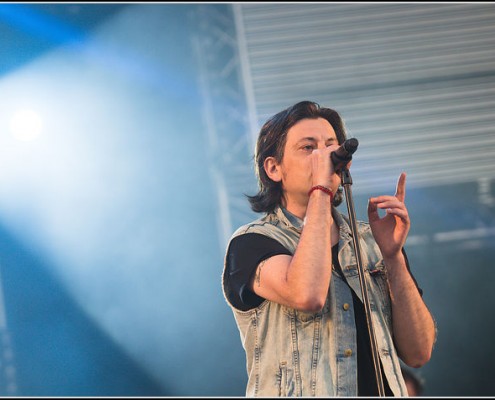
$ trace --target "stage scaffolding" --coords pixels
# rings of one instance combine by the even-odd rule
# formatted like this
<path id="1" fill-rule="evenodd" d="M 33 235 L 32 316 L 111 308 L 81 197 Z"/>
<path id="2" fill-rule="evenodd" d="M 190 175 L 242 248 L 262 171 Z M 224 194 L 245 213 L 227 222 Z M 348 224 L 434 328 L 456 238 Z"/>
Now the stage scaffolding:
<path id="1" fill-rule="evenodd" d="M 256 188 L 253 166 L 253 154 L 258 127 L 247 62 L 245 57 L 242 28 L 235 6 L 219 4 L 215 5 L 199 5 L 195 13 L 191 15 L 198 27 L 198 33 L 192 39 L 199 67 L 199 84 L 203 103 L 202 116 L 206 130 L 210 172 L 217 196 L 218 224 L 221 251 L 225 251 L 225 246 L 234 228 L 252 219 L 254 215 L 244 194 L 255 194 Z"/>

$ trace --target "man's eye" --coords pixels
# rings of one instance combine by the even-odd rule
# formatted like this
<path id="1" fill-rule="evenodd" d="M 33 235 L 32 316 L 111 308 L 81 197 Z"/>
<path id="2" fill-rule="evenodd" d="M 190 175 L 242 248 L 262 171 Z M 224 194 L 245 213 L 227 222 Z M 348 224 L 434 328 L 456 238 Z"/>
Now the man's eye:
<path id="1" fill-rule="evenodd" d="M 312 151 L 314 148 L 314 146 L 312 145 L 307 145 L 303 146 L 303 149 L 308 151 Z"/>

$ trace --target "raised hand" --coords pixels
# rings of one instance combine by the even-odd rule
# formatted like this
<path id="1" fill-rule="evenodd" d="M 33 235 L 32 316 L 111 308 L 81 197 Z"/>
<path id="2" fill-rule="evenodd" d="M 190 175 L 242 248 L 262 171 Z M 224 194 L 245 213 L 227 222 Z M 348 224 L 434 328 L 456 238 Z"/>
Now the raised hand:
<path id="1" fill-rule="evenodd" d="M 370 198 L 368 204 L 368 216 L 373 235 L 385 259 L 398 256 L 406 240 L 410 227 L 410 221 L 407 209 L 404 202 L 405 198 L 405 188 L 406 174 L 401 172 L 397 185 L 395 196 L 385 195 Z M 378 208 L 386 210 L 386 215 L 381 218 L 378 212 Z"/>

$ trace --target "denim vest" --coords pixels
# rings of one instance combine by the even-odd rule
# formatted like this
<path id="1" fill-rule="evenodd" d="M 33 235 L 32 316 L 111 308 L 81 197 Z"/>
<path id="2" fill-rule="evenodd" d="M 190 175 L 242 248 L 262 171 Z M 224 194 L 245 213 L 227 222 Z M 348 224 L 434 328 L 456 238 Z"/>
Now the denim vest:
<path id="1" fill-rule="evenodd" d="M 346 281 L 334 269 L 326 301 L 322 310 L 314 313 L 300 311 L 266 300 L 257 307 L 247 311 L 238 310 L 229 301 L 226 288 L 228 281 L 225 267 L 222 276 L 222 287 L 227 302 L 232 308 L 246 355 L 248 379 L 246 393 L 247 397 L 302 396 L 357 396 L 357 350 L 352 289 L 362 301 L 362 295 L 350 227 L 346 218 L 334 208 L 333 217 L 339 227 L 340 237 L 338 248 L 339 261 Z M 400 369 L 399 359 L 393 342 L 390 298 L 384 264 L 380 251 L 373 238 L 369 224 L 358 221 L 358 227 L 362 260 L 367 283 L 373 324 L 379 354 L 387 381 L 395 396 L 407 396 L 407 390 Z M 278 207 L 274 212 L 238 229 L 231 238 L 247 233 L 259 233 L 275 239 L 294 254 L 301 233 L 303 221 Z"/>

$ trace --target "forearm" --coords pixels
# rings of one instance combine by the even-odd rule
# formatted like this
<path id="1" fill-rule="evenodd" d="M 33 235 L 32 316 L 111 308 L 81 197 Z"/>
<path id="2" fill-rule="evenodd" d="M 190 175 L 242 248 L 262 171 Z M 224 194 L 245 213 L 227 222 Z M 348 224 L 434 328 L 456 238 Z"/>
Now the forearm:
<path id="1" fill-rule="evenodd" d="M 395 343 L 400 356 L 407 365 L 414 367 L 419 367 L 426 363 L 430 358 L 436 336 L 436 330 L 434 321 L 431 314 L 425 304 L 407 268 L 406 262 L 401 252 L 397 257 L 390 258 L 384 260 L 386 266 L 390 290 L 392 306 L 392 316 L 394 336 Z"/>
<path id="2" fill-rule="evenodd" d="M 295 253 L 287 270 L 286 283 L 294 295 L 296 308 L 302 308 L 315 311 L 323 307 L 327 294 L 331 277 L 332 254 L 331 249 L 331 237 L 332 227 L 334 223 L 331 212 L 330 199 L 329 195 L 318 190 L 312 193 L 307 208 L 303 230 Z"/>

